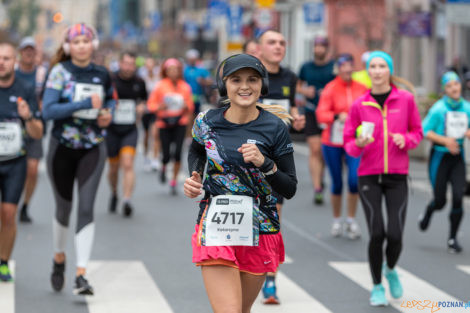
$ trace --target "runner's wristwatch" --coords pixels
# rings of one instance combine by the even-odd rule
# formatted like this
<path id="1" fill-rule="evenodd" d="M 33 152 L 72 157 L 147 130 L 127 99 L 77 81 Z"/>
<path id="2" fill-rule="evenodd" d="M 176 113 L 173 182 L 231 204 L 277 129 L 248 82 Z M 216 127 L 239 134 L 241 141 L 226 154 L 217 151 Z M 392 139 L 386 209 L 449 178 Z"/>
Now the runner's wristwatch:
<path id="1" fill-rule="evenodd" d="M 274 165 L 271 170 L 269 170 L 268 172 L 264 172 L 262 173 L 266 176 L 269 176 L 275 174 L 277 170 L 277 167 L 275 163 Z"/>

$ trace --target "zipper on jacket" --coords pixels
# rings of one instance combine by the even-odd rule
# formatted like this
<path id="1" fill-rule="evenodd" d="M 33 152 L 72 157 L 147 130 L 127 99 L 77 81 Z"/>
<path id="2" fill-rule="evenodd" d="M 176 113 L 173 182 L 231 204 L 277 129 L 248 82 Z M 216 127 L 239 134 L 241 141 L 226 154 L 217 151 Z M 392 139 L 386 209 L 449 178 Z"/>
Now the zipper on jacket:
<path id="1" fill-rule="evenodd" d="M 385 102 L 384 105 L 382 112 L 383 118 L 383 124 L 384 132 L 383 130 L 384 136 L 384 173 L 387 174 L 388 174 L 388 130 L 387 111 L 387 106 Z"/>
<path id="2" fill-rule="evenodd" d="M 378 104 L 374 102 L 363 102 L 363 105 L 370 106 L 377 108 L 382 114 L 383 122 L 384 143 L 384 173 L 388 175 L 388 130 L 387 111 L 387 106 L 385 102 L 383 108 Z"/>

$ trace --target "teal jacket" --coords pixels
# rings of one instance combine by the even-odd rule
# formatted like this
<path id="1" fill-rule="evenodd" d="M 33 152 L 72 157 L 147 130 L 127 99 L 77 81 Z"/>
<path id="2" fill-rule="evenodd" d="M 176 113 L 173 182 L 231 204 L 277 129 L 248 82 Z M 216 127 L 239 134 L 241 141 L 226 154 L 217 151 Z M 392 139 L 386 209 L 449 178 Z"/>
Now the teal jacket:
<path id="1" fill-rule="evenodd" d="M 457 101 L 445 96 L 442 98 L 435 103 L 434 103 L 427 115 L 422 124 L 423 128 L 424 136 L 426 136 L 429 131 L 432 131 L 439 135 L 444 136 L 449 136 L 446 132 L 446 124 L 448 121 L 448 112 L 461 112 L 466 114 L 468 123 L 467 128 L 470 127 L 470 103 L 462 98 Z M 438 145 L 434 145 L 434 149 L 444 152 L 450 152 L 445 146 Z M 456 138 L 457 142 L 463 146 L 464 138 Z"/>

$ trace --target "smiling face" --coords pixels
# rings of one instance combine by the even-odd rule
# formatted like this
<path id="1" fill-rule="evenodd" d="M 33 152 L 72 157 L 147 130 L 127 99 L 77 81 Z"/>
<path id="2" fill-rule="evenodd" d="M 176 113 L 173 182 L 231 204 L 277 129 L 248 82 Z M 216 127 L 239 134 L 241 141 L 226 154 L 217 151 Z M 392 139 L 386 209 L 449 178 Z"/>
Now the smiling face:
<path id="1" fill-rule="evenodd" d="M 91 60 L 93 49 L 92 41 L 88 36 L 84 35 L 80 35 L 75 37 L 69 42 L 70 46 L 70 53 L 72 60 L 75 60 L 81 63 Z"/>
<path id="2" fill-rule="evenodd" d="M 258 72 L 250 68 L 245 68 L 239 70 L 228 76 L 225 82 L 227 90 L 227 95 L 230 100 L 231 104 L 237 106 L 245 108 L 255 105 L 260 96 L 262 84 L 262 79 Z"/>
<path id="3" fill-rule="evenodd" d="M 262 59 L 268 63 L 275 63 L 279 64 L 285 56 L 286 50 L 286 40 L 282 34 L 274 31 L 267 31 L 260 37 L 258 46 L 259 48 L 259 54 Z"/>
<path id="4" fill-rule="evenodd" d="M 386 61 L 380 57 L 376 57 L 371 60 L 369 64 L 368 74 L 369 74 L 371 81 L 373 86 L 383 86 L 387 84 L 390 84 L 390 70 Z"/>
<path id="5" fill-rule="evenodd" d="M 447 83 L 446 84 L 444 87 L 445 94 L 449 97 L 455 100 L 459 100 L 461 96 L 461 91 L 462 87 L 461 83 L 455 80 L 452 80 Z"/>

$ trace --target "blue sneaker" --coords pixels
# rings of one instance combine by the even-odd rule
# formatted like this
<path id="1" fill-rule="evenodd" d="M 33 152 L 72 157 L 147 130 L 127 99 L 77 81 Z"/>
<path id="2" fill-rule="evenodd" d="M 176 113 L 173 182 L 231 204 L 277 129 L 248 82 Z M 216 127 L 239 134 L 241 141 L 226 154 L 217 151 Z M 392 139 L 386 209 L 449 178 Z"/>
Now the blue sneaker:
<path id="1" fill-rule="evenodd" d="M 274 280 L 266 279 L 265 283 L 262 289 L 263 294 L 264 298 L 264 304 L 280 304 L 279 300 L 276 294 L 276 289 L 275 282 Z"/>
<path id="2" fill-rule="evenodd" d="M 10 271 L 8 265 L 2 264 L 4 265 L 0 265 L 0 281 L 7 282 L 13 281 L 13 279 Z"/>
<path id="3" fill-rule="evenodd" d="M 385 263 L 384 262 L 383 269 L 383 273 L 387 280 L 388 280 L 390 292 L 392 297 L 396 299 L 400 298 L 403 294 L 403 290 L 397 271 L 394 269 L 389 269 Z"/>
<path id="4" fill-rule="evenodd" d="M 370 301 L 370 305 L 373 306 L 387 306 L 388 302 L 385 296 L 385 290 L 382 284 L 377 284 L 376 286 L 375 284 L 371 292 Z"/>

